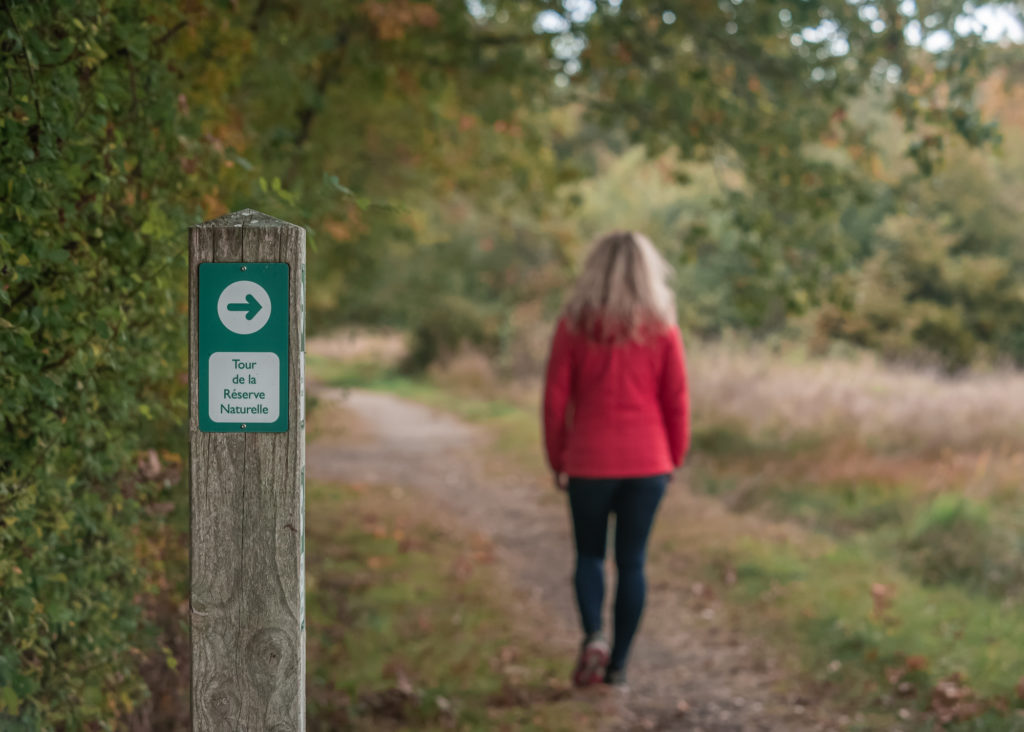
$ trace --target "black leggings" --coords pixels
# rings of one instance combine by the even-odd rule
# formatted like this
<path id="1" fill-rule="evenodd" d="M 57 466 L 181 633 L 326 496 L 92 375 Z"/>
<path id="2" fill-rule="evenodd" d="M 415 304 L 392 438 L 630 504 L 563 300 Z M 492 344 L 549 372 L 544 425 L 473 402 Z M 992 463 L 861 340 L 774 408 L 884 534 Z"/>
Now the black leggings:
<path id="1" fill-rule="evenodd" d="M 646 591 L 644 569 L 647 542 L 656 510 L 664 494 L 669 476 L 660 475 L 640 478 L 610 479 L 569 478 L 569 494 L 577 552 L 577 558 L 574 581 L 583 629 L 588 637 L 602 629 L 601 615 L 604 595 L 604 562 L 610 513 L 616 513 L 615 550 L 618 578 L 614 612 L 614 638 L 609 670 L 623 670 L 642 613 Z"/>

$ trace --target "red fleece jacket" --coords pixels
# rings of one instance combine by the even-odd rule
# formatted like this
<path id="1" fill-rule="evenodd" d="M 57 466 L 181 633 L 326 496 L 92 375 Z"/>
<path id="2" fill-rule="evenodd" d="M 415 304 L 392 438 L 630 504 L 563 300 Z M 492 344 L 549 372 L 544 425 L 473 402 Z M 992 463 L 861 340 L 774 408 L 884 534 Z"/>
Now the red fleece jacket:
<path id="1" fill-rule="evenodd" d="M 668 473 L 681 464 L 689 446 L 689 411 L 683 345 L 678 329 L 673 327 L 642 342 L 609 343 L 592 340 L 582 334 L 570 332 L 563 319 L 556 329 L 547 369 L 543 411 L 547 456 L 552 469 L 576 477 L 640 477 Z"/>

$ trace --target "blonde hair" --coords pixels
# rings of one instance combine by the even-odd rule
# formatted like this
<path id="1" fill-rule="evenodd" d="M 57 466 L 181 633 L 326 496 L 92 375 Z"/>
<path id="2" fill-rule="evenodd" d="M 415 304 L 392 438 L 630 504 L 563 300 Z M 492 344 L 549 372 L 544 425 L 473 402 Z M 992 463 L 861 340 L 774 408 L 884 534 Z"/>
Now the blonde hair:
<path id="1" fill-rule="evenodd" d="M 628 340 L 641 341 L 676 324 L 676 307 L 674 294 L 670 284 L 672 269 L 647 237 L 637 232 L 617 231 L 604 235 L 595 241 L 585 261 L 583 268 L 563 309 L 563 317 L 570 330 L 584 333 L 589 337 L 619 341 Z"/>

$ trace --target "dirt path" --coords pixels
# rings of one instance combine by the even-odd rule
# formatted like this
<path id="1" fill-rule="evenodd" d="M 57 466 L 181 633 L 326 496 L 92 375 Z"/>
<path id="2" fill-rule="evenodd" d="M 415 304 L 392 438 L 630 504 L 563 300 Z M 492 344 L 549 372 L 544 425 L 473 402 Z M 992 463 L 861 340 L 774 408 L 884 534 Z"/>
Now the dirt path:
<path id="1" fill-rule="evenodd" d="M 436 504 L 461 524 L 491 539 L 508 574 L 550 619 L 551 643 L 566 652 L 568 674 L 579 633 L 570 582 L 573 560 L 570 531 L 564 500 L 549 486 L 538 480 L 535 466 L 514 466 L 493 457 L 485 432 L 452 417 L 384 393 L 333 389 L 312 385 L 322 408 L 345 414 L 344 422 L 359 425 L 340 436 L 328 430 L 312 439 L 307 451 L 307 471 L 310 479 L 401 486 Z M 663 582 L 653 570 L 649 576 L 648 605 L 630 662 L 630 692 L 625 699 L 618 728 L 728 732 L 797 732 L 840 729 L 822 718 L 828 715 L 786 689 L 768 653 L 727 629 L 676 589 L 686 584 Z M 680 488 L 673 486 L 666 501 L 695 500 Z"/>

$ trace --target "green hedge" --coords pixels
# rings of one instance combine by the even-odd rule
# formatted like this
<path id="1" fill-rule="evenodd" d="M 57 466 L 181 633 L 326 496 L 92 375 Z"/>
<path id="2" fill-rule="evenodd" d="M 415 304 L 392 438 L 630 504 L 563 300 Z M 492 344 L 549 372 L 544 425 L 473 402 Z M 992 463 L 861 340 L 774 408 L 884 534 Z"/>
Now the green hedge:
<path id="1" fill-rule="evenodd" d="M 173 443 L 183 416 L 185 226 L 192 216 L 177 203 L 191 198 L 186 141 L 174 72 L 163 55 L 180 25 L 175 3 L 158 0 L 4 0 L 0 6 L 0 253 L 0 729 L 115 728 L 148 693 L 139 666 L 153 649 L 143 607 L 159 581 L 139 546 L 160 527 L 152 501 L 169 487 L 135 465 L 140 449 Z"/>

